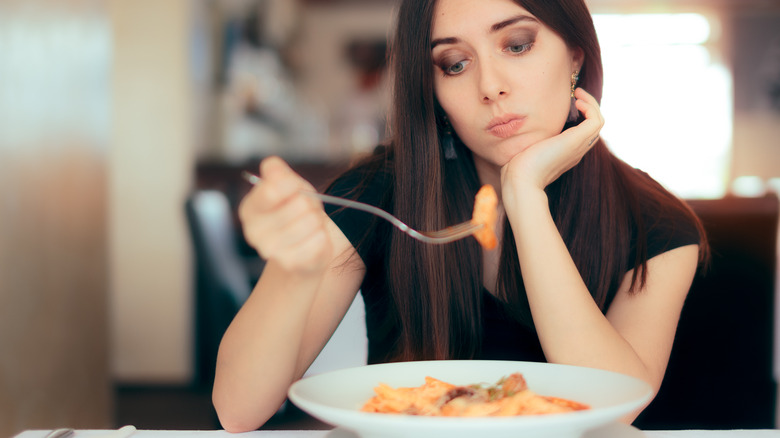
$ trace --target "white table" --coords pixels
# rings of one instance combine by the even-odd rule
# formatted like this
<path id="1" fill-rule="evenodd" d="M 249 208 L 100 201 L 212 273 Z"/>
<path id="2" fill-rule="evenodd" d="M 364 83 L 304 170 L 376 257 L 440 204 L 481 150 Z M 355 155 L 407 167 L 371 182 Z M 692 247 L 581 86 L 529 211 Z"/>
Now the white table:
<path id="1" fill-rule="evenodd" d="M 238 434 L 233 434 L 223 431 L 174 431 L 138 430 L 132 434 L 130 438 L 355 438 L 355 434 L 338 429 L 332 430 L 286 431 L 256 431 Z M 780 430 L 693 430 L 671 431 L 643 431 L 627 426 L 612 429 L 607 434 L 599 434 L 598 438 L 719 438 L 780 438 Z M 120 438 L 113 434 L 114 431 L 100 430 L 78 430 L 73 438 Z M 20 433 L 14 438 L 45 438 L 49 431 L 39 430 L 30 430 Z M 596 438 L 594 434 L 588 433 L 585 438 Z"/>

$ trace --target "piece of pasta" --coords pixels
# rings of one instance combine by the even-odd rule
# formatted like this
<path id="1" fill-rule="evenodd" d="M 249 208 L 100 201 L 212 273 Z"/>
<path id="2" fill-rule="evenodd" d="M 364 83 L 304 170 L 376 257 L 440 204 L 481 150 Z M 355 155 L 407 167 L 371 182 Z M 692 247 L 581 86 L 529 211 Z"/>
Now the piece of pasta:
<path id="1" fill-rule="evenodd" d="M 497 210 L 498 200 L 496 192 L 492 185 L 486 184 L 481 187 L 475 197 L 474 207 L 472 217 L 472 222 L 476 224 L 480 224 L 484 226 L 475 232 L 474 236 L 477 240 L 485 249 L 491 250 L 497 247 L 497 237 L 495 231 L 495 225 L 497 221 L 498 214 Z"/>

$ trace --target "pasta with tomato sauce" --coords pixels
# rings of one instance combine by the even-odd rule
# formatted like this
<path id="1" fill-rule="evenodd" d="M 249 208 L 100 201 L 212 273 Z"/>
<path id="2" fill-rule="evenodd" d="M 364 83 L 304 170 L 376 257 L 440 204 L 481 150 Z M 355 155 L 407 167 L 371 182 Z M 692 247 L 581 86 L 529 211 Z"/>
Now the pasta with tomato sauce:
<path id="1" fill-rule="evenodd" d="M 418 387 L 404 387 L 394 388 L 382 383 L 374 389 L 376 395 L 366 402 L 360 410 L 366 412 L 430 416 L 469 417 L 534 415 L 560 413 L 589 409 L 589 405 L 566 399 L 539 395 L 528 389 L 525 379 L 520 373 L 514 373 L 491 386 L 475 385 L 459 386 L 430 377 L 425 377 L 425 383 Z"/>

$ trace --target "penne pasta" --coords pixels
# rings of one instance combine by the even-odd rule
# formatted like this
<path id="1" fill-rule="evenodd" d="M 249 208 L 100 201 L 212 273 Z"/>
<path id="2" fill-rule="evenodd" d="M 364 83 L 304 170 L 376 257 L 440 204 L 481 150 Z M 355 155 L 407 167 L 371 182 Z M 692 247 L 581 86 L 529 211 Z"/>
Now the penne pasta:
<path id="1" fill-rule="evenodd" d="M 458 386 L 430 377 L 425 377 L 425 383 L 418 387 L 405 387 L 393 388 L 381 382 L 374 390 L 376 395 L 365 403 L 360 411 L 380 413 L 433 416 L 472 417 L 534 415 L 561 413 L 589 409 L 587 405 L 574 401 L 555 397 L 541 396 L 528 389 L 522 374 L 515 373 L 486 388 L 480 385 Z"/>
<path id="2" fill-rule="evenodd" d="M 472 217 L 472 223 L 485 225 L 473 234 L 477 241 L 486 249 L 491 250 L 497 247 L 497 237 L 495 231 L 495 226 L 497 219 L 497 210 L 498 200 L 497 195 L 493 186 L 487 184 L 482 186 L 476 195 Z"/>

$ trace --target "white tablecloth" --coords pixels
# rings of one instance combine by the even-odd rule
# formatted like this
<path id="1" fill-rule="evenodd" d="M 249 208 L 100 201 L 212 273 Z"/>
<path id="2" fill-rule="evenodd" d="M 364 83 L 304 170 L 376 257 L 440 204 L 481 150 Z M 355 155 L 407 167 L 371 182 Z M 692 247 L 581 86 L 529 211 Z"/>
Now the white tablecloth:
<path id="1" fill-rule="evenodd" d="M 130 438 L 355 438 L 354 434 L 338 429 L 332 430 L 294 431 L 256 431 L 238 434 L 233 434 L 223 431 L 173 431 L 139 430 L 133 433 Z M 624 426 L 625 427 L 612 429 L 605 438 L 706 438 L 780 438 L 780 430 L 693 430 L 671 431 L 640 431 L 632 427 Z M 78 430 L 73 438 L 119 438 L 111 435 L 113 431 L 99 430 Z M 20 433 L 14 438 L 44 438 L 49 431 L 37 430 L 30 430 Z M 588 433 L 587 438 L 597 438 L 592 434 Z"/>

